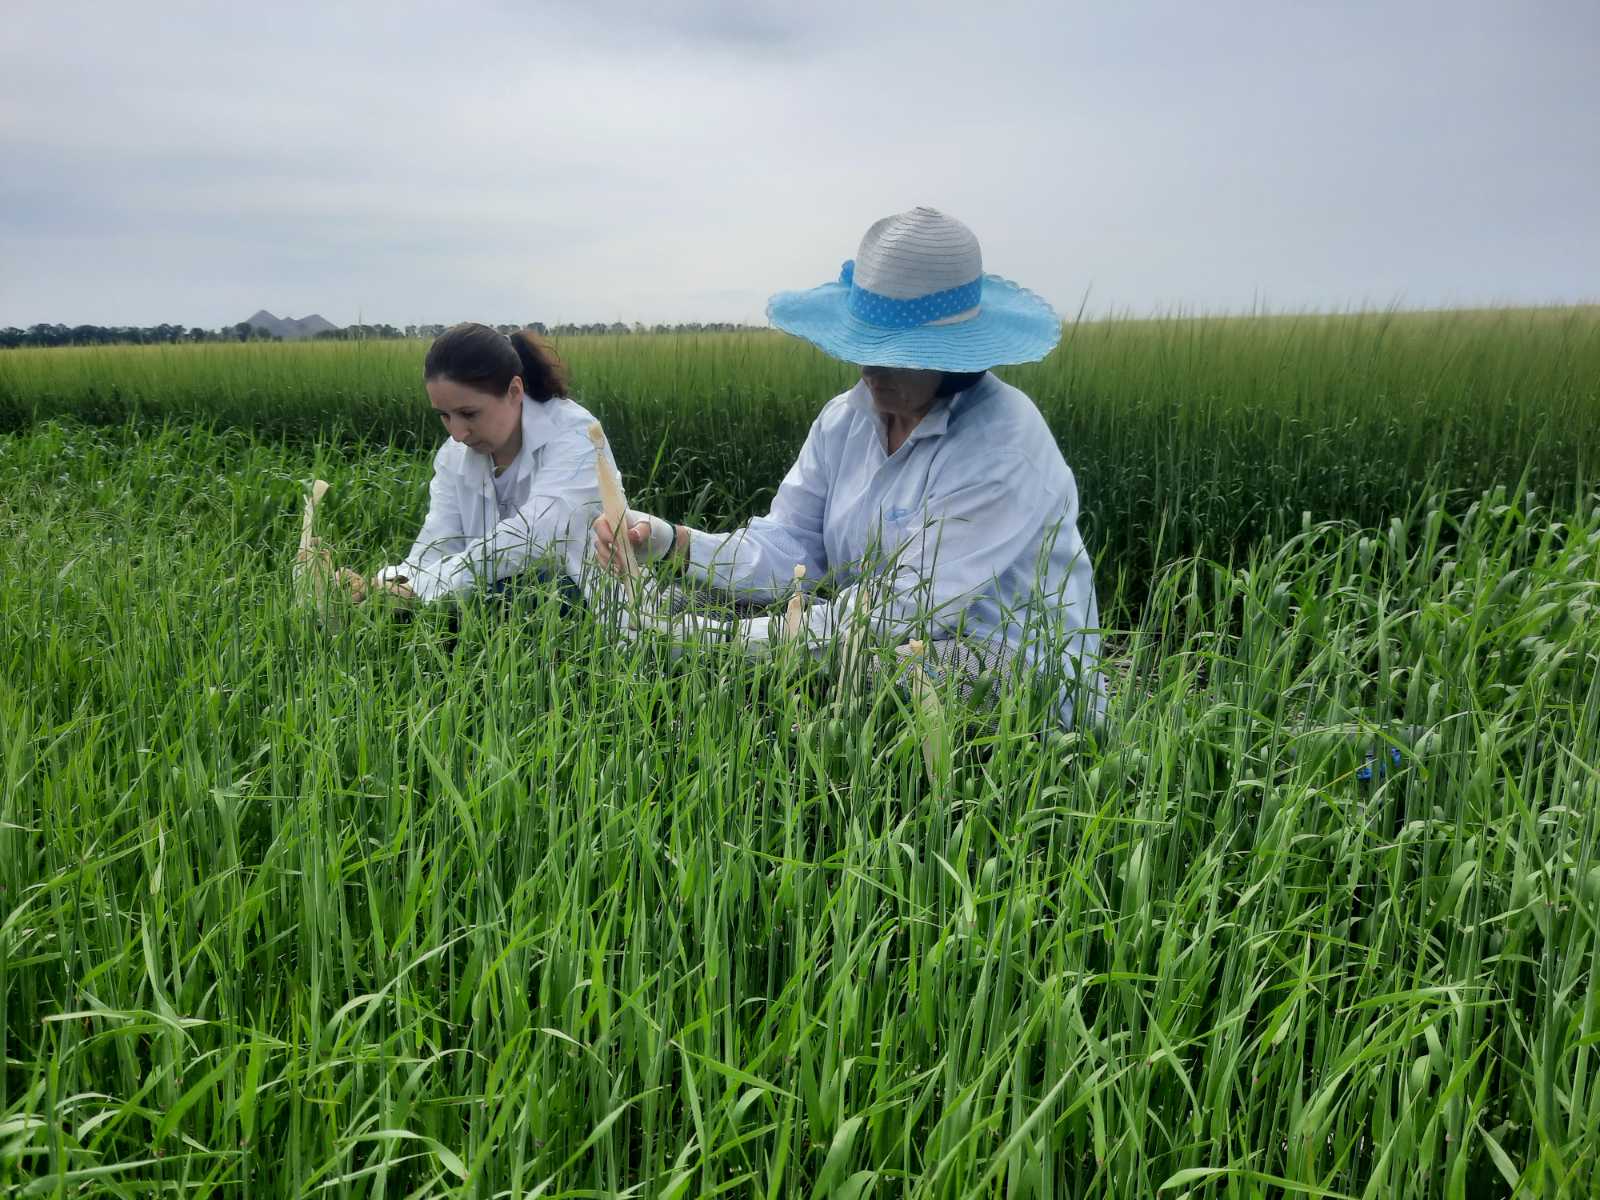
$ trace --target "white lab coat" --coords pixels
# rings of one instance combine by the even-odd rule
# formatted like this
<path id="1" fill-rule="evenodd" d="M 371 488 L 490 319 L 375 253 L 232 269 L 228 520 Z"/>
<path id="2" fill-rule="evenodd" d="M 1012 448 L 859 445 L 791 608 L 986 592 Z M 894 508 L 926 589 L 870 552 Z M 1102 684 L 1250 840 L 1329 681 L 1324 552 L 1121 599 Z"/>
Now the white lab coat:
<path id="1" fill-rule="evenodd" d="M 814 639 L 833 639 L 859 603 L 869 602 L 869 620 L 886 642 L 961 636 L 1020 654 L 1038 670 L 1058 662 L 1067 680 L 1082 678 L 1098 711 L 1104 697 L 1098 674 L 1099 618 L 1090 557 L 1078 532 L 1079 503 L 1075 480 L 1042 414 L 1025 394 L 988 373 L 968 389 L 934 405 L 893 455 L 886 453 L 884 420 L 875 412 L 866 384 L 860 382 L 825 406 L 766 514 L 730 533 L 690 532 L 690 570 L 707 581 L 752 598 L 770 601 L 788 592 L 797 562 L 807 569 L 806 586 L 828 574 L 842 587 L 831 602 L 809 605 L 805 620 Z M 1063 700 L 1064 721 L 1072 723 L 1071 696 Z"/>
<path id="2" fill-rule="evenodd" d="M 404 562 L 380 569 L 378 579 L 405 578 L 419 599 L 426 601 L 463 594 L 545 562 L 580 581 L 591 523 L 601 512 L 594 448 L 586 433 L 594 418 L 576 402 L 560 396 L 541 403 L 524 396 L 522 414 L 522 444 L 516 461 L 506 469 L 512 479 L 503 502 L 497 497 L 492 459 L 451 439 L 436 452 L 427 517 Z"/>

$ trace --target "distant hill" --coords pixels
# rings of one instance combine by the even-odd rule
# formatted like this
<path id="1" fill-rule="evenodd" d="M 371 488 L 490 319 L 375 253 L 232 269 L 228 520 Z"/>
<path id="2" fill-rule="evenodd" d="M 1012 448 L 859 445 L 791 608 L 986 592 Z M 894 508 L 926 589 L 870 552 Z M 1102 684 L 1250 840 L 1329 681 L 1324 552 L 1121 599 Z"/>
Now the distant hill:
<path id="1" fill-rule="evenodd" d="M 317 334 L 339 328 L 319 314 L 312 314 L 300 319 L 289 317 L 279 318 L 265 310 L 260 310 L 246 321 L 250 326 L 264 330 L 270 334 L 288 340 L 299 340 L 313 337 Z"/>

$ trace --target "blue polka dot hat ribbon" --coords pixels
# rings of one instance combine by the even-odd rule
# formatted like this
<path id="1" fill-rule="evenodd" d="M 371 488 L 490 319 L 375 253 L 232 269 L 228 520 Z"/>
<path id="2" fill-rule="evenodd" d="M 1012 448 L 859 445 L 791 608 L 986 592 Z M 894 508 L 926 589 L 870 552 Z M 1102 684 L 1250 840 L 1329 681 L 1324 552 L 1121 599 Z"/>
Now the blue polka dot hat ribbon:
<path id="1" fill-rule="evenodd" d="M 849 288 L 848 309 L 851 314 L 869 324 L 891 329 L 909 329 L 942 320 L 979 307 L 982 294 L 983 281 L 981 276 L 963 285 L 920 297 L 901 299 L 878 294 L 856 284 L 854 280 L 854 260 L 843 263 L 839 283 Z"/>

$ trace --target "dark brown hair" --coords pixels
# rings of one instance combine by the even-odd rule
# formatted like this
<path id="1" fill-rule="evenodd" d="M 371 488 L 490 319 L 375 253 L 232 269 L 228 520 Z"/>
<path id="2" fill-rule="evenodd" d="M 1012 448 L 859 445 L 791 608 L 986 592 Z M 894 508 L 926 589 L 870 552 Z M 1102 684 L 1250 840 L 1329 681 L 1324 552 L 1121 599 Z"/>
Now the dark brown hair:
<path id="1" fill-rule="evenodd" d="M 508 337 L 486 325 L 470 322 L 452 326 L 431 343 L 424 365 L 424 381 L 442 379 L 496 396 L 504 395 L 514 377 L 521 377 L 526 395 L 541 403 L 566 394 L 569 383 L 566 368 L 550 345 L 530 330 L 519 330 Z"/>
<path id="2" fill-rule="evenodd" d="M 944 373 L 934 395 L 940 398 L 952 396 L 973 386 L 982 379 L 986 371 L 961 373 Z"/>

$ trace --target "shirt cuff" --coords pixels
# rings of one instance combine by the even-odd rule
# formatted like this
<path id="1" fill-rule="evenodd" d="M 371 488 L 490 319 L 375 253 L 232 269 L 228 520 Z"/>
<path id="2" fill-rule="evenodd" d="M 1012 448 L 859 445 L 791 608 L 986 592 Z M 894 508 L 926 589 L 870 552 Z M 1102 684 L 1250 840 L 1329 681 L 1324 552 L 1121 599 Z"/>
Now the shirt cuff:
<path id="1" fill-rule="evenodd" d="M 705 578 L 711 578 L 714 569 L 730 570 L 736 562 L 736 546 L 729 546 L 740 533 L 726 534 L 714 534 L 689 527 L 688 537 L 689 565 Z"/>
<path id="2" fill-rule="evenodd" d="M 437 569 L 440 564 L 436 563 L 425 566 L 409 563 L 402 563 L 381 568 L 374 577 L 380 582 L 404 578 L 416 599 L 425 602 L 432 601 L 463 589 L 458 586 L 451 586 L 454 580 L 441 575 Z"/>

